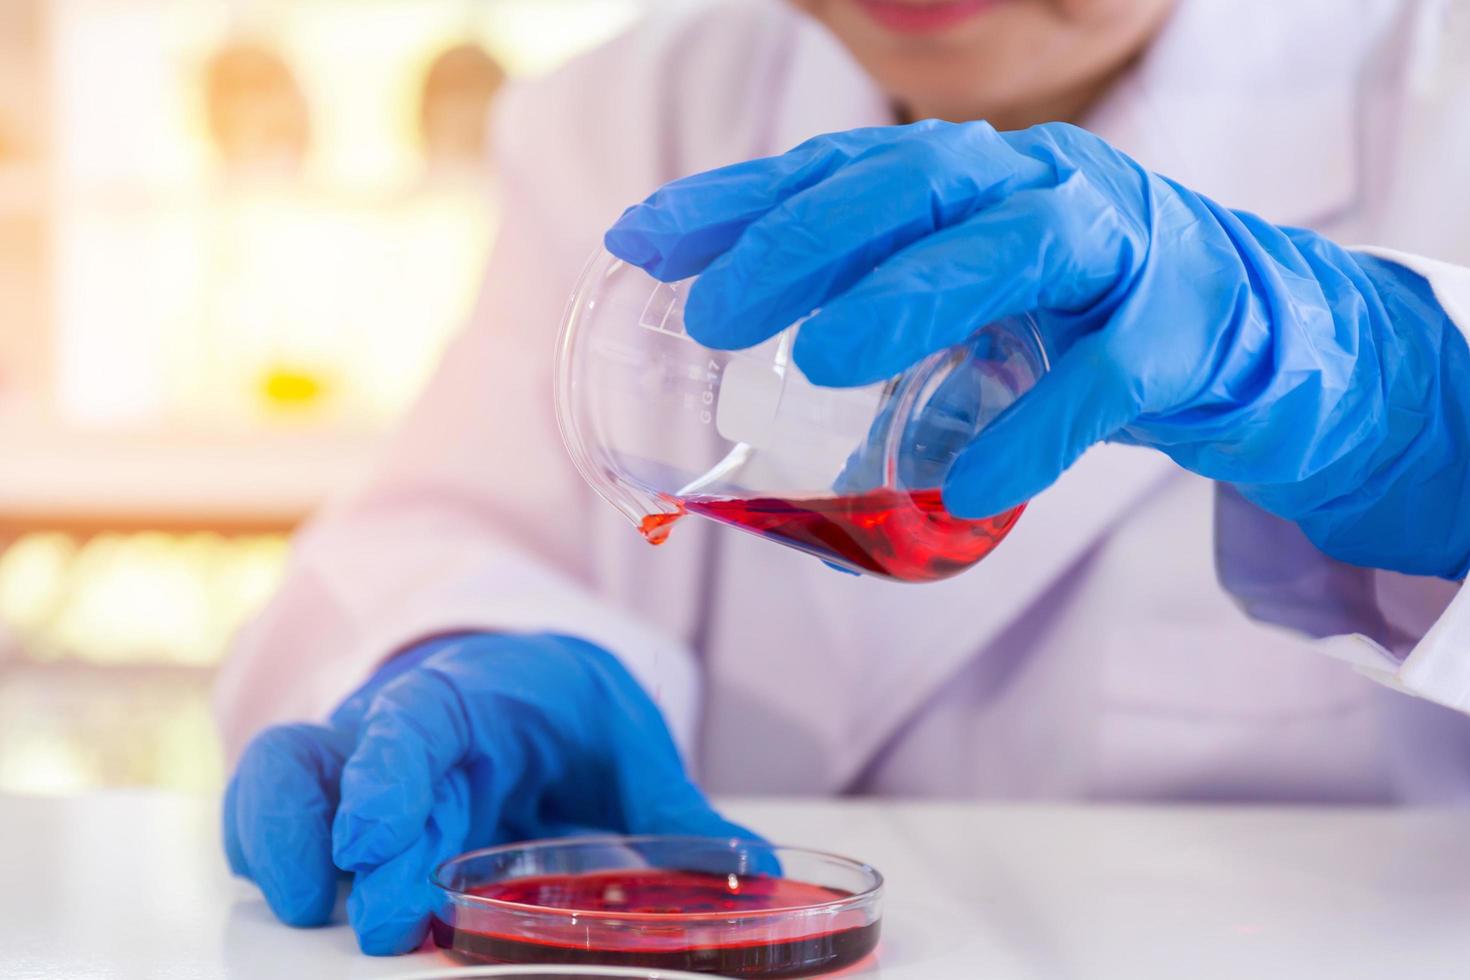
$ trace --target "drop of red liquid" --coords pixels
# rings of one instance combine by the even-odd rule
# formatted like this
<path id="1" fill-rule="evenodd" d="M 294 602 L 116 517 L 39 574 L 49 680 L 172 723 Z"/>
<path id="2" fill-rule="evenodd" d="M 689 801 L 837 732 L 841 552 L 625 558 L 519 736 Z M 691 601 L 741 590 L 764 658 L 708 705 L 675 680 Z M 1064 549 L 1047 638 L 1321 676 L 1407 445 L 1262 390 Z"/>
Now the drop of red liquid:
<path id="1" fill-rule="evenodd" d="M 657 513 L 644 516 L 641 521 L 639 527 L 640 532 L 651 545 L 657 546 L 666 542 L 674 524 L 683 516 L 684 512 L 682 506 L 679 511 L 672 513 Z"/>

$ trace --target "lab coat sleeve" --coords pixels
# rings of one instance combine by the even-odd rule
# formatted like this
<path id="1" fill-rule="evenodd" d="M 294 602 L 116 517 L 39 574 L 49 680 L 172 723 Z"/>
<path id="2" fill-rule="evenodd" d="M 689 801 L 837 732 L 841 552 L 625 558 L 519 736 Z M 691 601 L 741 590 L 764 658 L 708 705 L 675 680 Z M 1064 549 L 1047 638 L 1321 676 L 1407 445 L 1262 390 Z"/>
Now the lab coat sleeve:
<path id="1" fill-rule="evenodd" d="M 687 759 L 697 708 L 697 666 L 675 615 L 660 623 L 632 614 L 600 588 L 594 524 L 606 511 L 570 465 L 556 429 L 550 388 L 554 347 L 562 309 L 583 258 L 614 214 L 594 214 L 579 205 L 571 218 L 562 181 L 546 171 L 575 146 L 557 147 L 542 137 L 557 108 L 513 92 L 497 114 L 496 132 L 506 134 L 496 154 L 502 197 L 502 227 L 473 319 L 449 349 L 428 387 L 364 488 L 319 514 L 297 537 L 283 587 L 261 615 L 239 633 L 216 688 L 217 715 L 231 760 L 254 733 L 270 723 L 321 718 L 387 657 L 428 637 L 458 631 L 559 631 L 589 639 L 617 655 L 657 701 Z"/>
<path id="2" fill-rule="evenodd" d="M 1296 526 L 1253 507 L 1230 488 L 1221 485 L 1216 498 L 1216 559 L 1220 580 L 1252 617 L 1315 636 L 1323 652 L 1345 661 L 1384 684 L 1464 712 L 1470 712 L 1470 594 L 1461 583 L 1351 566 L 1332 560 L 1317 550 Z M 1367 248 L 1359 250 L 1398 263 L 1426 277 L 1441 305 L 1470 340 L 1470 269 L 1388 250 Z"/>

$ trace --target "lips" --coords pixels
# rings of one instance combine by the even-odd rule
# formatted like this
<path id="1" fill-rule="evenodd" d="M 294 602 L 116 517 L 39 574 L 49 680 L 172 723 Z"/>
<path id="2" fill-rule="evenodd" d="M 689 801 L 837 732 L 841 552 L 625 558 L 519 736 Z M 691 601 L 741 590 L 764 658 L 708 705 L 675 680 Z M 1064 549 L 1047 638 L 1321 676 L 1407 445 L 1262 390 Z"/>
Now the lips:
<path id="1" fill-rule="evenodd" d="M 926 34 L 946 30 L 977 16 L 996 5 L 1002 0 L 944 0 L 922 3 L 900 0 L 855 0 L 856 4 L 871 18 L 881 26 L 893 32 L 907 34 Z"/>

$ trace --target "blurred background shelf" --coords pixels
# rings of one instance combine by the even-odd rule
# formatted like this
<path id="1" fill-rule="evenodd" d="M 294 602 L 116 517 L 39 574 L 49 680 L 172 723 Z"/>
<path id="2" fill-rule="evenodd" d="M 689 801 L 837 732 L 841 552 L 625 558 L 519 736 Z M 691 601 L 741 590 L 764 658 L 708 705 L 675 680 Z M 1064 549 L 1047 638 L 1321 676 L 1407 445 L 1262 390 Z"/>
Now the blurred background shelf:
<path id="1" fill-rule="evenodd" d="M 218 786 L 223 776 L 208 706 L 213 674 L 211 667 L 149 666 L 108 667 L 82 663 L 37 663 L 0 659 L 0 791 L 35 793 L 72 793 L 99 786 L 152 786 L 205 792 Z"/>
<path id="2" fill-rule="evenodd" d="M 83 533 L 136 530 L 184 531 L 207 529 L 227 533 L 288 531 L 331 495 L 349 488 L 363 476 L 382 438 L 376 430 L 218 433 L 177 429 L 173 431 L 106 433 L 56 427 L 9 425 L 0 415 L 0 531 L 30 527 Z"/>
<path id="3" fill-rule="evenodd" d="M 232 633 L 270 598 L 287 563 L 288 535 L 318 504 L 362 479 L 385 435 L 425 381 L 447 338 L 467 317 L 499 221 L 488 154 L 491 101 L 506 78 L 548 71 L 675 0 L 0 0 L 0 791 L 47 792 L 111 785 L 215 786 L 221 778 L 207 695 Z"/>

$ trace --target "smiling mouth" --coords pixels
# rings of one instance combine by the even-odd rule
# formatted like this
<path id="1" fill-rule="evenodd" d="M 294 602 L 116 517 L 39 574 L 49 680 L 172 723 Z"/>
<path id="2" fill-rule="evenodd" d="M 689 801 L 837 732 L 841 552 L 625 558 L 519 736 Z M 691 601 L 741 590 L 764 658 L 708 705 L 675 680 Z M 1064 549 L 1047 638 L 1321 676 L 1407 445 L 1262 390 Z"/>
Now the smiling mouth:
<path id="1" fill-rule="evenodd" d="M 922 34 L 939 32 L 953 27 L 985 12 L 998 4 L 1002 0 L 939 0 L 935 2 L 915 2 L 911 0 L 856 0 L 856 4 L 873 20 L 886 29 L 897 33 L 910 34 Z"/>

